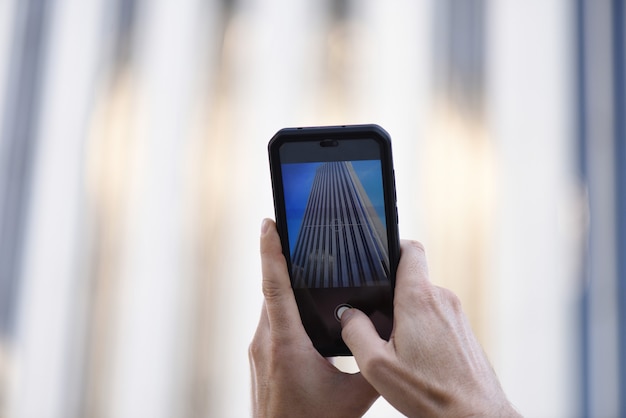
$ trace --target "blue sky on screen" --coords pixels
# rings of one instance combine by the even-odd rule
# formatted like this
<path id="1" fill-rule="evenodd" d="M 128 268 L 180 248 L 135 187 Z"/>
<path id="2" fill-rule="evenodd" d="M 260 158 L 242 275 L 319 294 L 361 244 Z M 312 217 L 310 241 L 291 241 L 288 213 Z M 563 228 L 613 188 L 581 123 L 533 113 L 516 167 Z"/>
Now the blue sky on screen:
<path id="1" fill-rule="evenodd" d="M 293 255 L 296 242 L 317 168 L 323 163 L 316 162 L 314 163 L 294 163 L 281 165 L 282 172 L 290 251 Z M 362 161 L 352 161 L 353 167 L 380 219 L 385 225 L 384 202 L 380 160 L 364 160 Z"/>

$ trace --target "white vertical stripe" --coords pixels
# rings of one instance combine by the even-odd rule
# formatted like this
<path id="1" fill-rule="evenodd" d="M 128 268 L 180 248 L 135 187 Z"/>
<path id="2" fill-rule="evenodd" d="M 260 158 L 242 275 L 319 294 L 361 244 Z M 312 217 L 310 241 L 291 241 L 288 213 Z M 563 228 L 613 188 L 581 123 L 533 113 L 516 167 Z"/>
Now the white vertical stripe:
<path id="1" fill-rule="evenodd" d="M 92 97 L 100 46 L 98 34 L 102 3 L 97 1 L 87 2 L 58 0 L 51 19 L 48 55 L 42 83 L 41 125 L 38 135 L 34 177 L 23 263 L 23 279 L 19 294 L 19 306 L 15 347 L 15 365 L 8 402 L 9 416 L 16 417 L 58 418 L 70 416 L 68 401 L 68 389 L 75 382 L 70 358 L 80 337 L 75 328 L 76 312 L 79 302 L 77 289 L 83 285 L 79 269 L 81 260 L 86 255 L 83 251 L 84 237 L 81 223 L 83 198 L 82 169 L 86 121 L 92 106 Z"/>
<path id="2" fill-rule="evenodd" d="M 488 114 L 498 155 L 498 197 L 493 269 L 496 278 L 492 292 L 494 339 L 496 344 L 494 365 L 510 398 L 525 417 L 567 417 L 580 415 L 578 385 L 578 305 L 580 286 L 577 274 L 579 252 L 575 241 L 580 225 L 569 223 L 566 218 L 577 211 L 575 173 L 572 91 L 573 3 L 565 0 L 548 2 L 538 0 L 523 2 L 489 1 L 487 64 L 487 82 Z"/>
<path id="3" fill-rule="evenodd" d="M 268 141 L 277 130 L 286 126 L 315 124 L 316 119 L 312 117 L 320 87 L 320 66 L 324 35 L 322 9 L 325 3 L 299 0 L 285 2 L 280 0 L 262 1 L 252 0 L 243 4 L 229 29 L 228 57 L 233 70 L 230 74 L 231 90 L 228 112 L 232 122 L 228 127 L 231 136 L 220 140 L 229 141 L 228 154 L 224 156 L 227 162 L 228 190 L 225 197 L 229 211 L 222 224 L 225 232 L 220 238 L 222 253 L 212 285 L 215 293 L 211 299 L 221 316 L 214 330 L 216 348 L 213 374 L 220 379 L 212 383 L 218 392 L 213 409 L 215 416 L 236 418 L 250 415 L 249 387 L 250 383 L 247 349 L 256 328 L 262 301 L 259 251 L 260 224 L 263 217 L 273 217 L 267 148 Z"/>
<path id="4" fill-rule="evenodd" d="M 3 63 L 0 66 L 0 127 L 3 126 L 3 120 L 5 113 L 5 99 L 7 94 L 8 72 L 10 67 L 8 64 L 10 59 L 11 49 L 14 42 L 13 35 L 14 33 L 16 0 L 5 0 L 0 2 L 0 63 Z"/>
<path id="5" fill-rule="evenodd" d="M 355 122 L 378 123 L 391 134 L 396 174 L 400 236 L 423 239 L 425 222 L 423 194 L 419 158 L 427 131 L 431 89 L 430 81 L 432 68 L 432 28 L 433 14 L 431 1 L 396 1 L 391 7 L 388 3 L 371 0 L 354 2 L 356 22 L 354 44 L 355 63 L 352 78 L 353 99 L 350 105 Z"/>
<path id="6" fill-rule="evenodd" d="M 196 59 L 200 54 L 201 2 L 194 0 L 142 2 L 139 6 L 141 13 L 137 22 L 135 50 L 136 68 L 137 114 L 133 168 L 129 179 L 130 189 L 125 229 L 125 248 L 119 284 L 119 304 L 114 321 L 114 352 L 108 416 L 120 418 L 181 416 L 183 393 L 184 360 L 187 353 L 189 318 L 186 311 L 191 277 L 184 258 L 190 244 L 184 240 L 185 191 L 185 157 L 189 144 L 191 118 L 195 96 Z"/>

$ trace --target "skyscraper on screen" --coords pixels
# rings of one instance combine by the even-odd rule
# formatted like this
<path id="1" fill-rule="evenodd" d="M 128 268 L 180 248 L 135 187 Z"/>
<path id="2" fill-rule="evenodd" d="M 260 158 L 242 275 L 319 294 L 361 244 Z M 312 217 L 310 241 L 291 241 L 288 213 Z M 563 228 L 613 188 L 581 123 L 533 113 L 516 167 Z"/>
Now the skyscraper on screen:
<path id="1" fill-rule="evenodd" d="M 319 288 L 365 286 L 379 284 L 387 280 L 389 275 L 389 260 L 386 234 L 384 225 L 372 204 L 350 162 L 327 162 L 318 167 L 313 182 L 292 259 L 292 270 L 295 286 L 300 287 Z"/>

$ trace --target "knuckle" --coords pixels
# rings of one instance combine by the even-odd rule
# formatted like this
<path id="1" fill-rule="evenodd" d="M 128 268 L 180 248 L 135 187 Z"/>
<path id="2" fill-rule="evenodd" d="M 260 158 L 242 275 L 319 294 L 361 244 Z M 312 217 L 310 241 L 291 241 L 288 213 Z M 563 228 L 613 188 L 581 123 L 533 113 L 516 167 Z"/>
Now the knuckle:
<path id="1" fill-rule="evenodd" d="M 420 277 L 428 277 L 428 269 L 426 261 L 425 251 L 423 245 L 417 241 L 408 241 L 406 248 L 410 248 L 413 250 L 408 253 L 409 257 L 405 259 L 407 269 L 410 274 L 419 276 Z"/>
<path id="2" fill-rule="evenodd" d="M 266 300 L 271 300 L 275 299 L 279 296 L 281 292 L 279 287 L 273 284 L 268 280 L 263 280 L 262 289 L 263 294 Z"/>
<path id="3" fill-rule="evenodd" d="M 415 286 L 411 291 L 415 293 L 414 297 L 419 299 L 423 303 L 427 305 L 431 305 L 436 302 L 437 302 L 438 298 L 438 293 L 436 287 L 429 284 L 430 283 L 426 283 L 420 286 Z"/>
<path id="4" fill-rule="evenodd" d="M 248 348 L 248 354 L 249 358 L 253 360 L 257 360 L 261 358 L 262 356 L 262 344 L 257 340 L 259 339 L 254 338 L 250 344 Z"/>
<path id="5" fill-rule="evenodd" d="M 282 363 L 282 359 L 286 357 L 289 351 L 285 348 L 283 344 L 278 344 L 273 342 L 272 338 L 264 339 L 260 340 L 255 338 L 248 347 L 248 355 L 250 361 L 256 364 L 260 364 L 262 363 L 270 366 L 271 368 L 275 368 Z"/>
<path id="6" fill-rule="evenodd" d="M 385 353 L 380 351 L 372 354 L 369 358 L 363 365 L 361 369 L 362 373 L 367 376 L 377 376 L 386 373 L 390 370 L 391 363 Z"/>
<path id="7" fill-rule="evenodd" d="M 424 245 L 420 242 L 416 240 L 407 240 L 407 245 L 414 248 L 423 253 L 425 253 L 425 249 Z"/>
<path id="8" fill-rule="evenodd" d="M 268 277 L 264 277 L 262 284 L 262 292 L 266 301 L 269 301 L 271 304 L 271 301 L 278 300 L 287 294 L 291 290 L 291 286 L 287 283 L 282 283 Z"/>
<path id="9" fill-rule="evenodd" d="M 452 307 L 456 311 L 462 310 L 462 304 L 460 298 L 452 291 L 446 288 L 439 288 L 440 298 L 441 302 L 448 306 Z"/>

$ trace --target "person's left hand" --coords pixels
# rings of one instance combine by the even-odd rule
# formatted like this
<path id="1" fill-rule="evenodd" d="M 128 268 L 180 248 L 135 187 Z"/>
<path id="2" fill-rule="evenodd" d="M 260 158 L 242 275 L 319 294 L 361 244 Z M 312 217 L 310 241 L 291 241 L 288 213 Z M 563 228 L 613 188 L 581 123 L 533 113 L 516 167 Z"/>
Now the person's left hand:
<path id="1" fill-rule="evenodd" d="M 263 221 L 261 237 L 262 286 L 265 299 L 258 327 L 249 348 L 249 354 L 252 377 L 252 393 L 253 413 L 254 417 L 308 417 L 312 416 L 335 417 L 360 417 L 367 411 L 379 395 L 360 373 L 352 374 L 341 372 L 315 349 L 302 324 L 291 285 L 284 256 L 274 222 L 267 219 Z"/>

